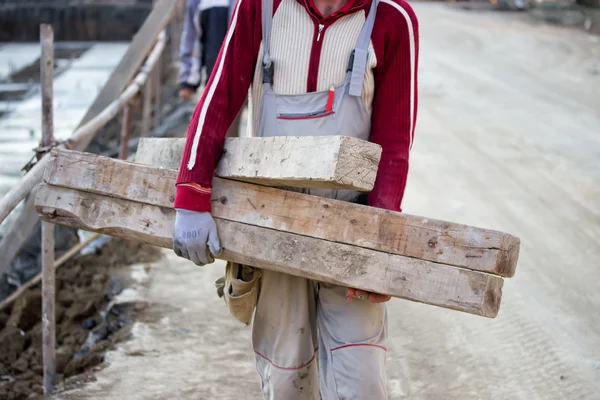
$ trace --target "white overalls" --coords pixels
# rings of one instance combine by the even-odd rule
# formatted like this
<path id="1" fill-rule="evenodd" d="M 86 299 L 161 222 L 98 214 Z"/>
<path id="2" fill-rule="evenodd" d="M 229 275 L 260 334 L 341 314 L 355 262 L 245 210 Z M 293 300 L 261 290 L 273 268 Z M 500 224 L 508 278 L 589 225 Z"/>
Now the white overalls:
<path id="1" fill-rule="evenodd" d="M 225 297 L 236 318 L 248 323 L 258 294 L 253 326 L 253 343 L 258 371 L 260 375 L 265 399 L 283 400 L 294 399 L 349 399 L 375 400 L 386 399 L 385 365 L 387 318 L 385 304 L 374 304 L 364 300 L 346 301 L 346 288 L 314 281 L 268 270 L 254 270 L 254 279 L 247 283 L 238 279 L 238 265 L 229 265 Z M 361 91 L 367 60 L 367 52 L 378 1 L 374 0 L 348 65 L 348 71 L 344 84 L 335 89 L 335 96 L 329 91 L 287 96 L 277 95 L 272 88 L 275 68 L 269 55 L 273 0 L 262 0 L 263 12 L 262 18 L 264 51 L 263 68 L 264 91 L 259 132 L 260 136 L 307 136 L 341 135 L 369 139 L 370 119 L 361 98 Z M 322 189 L 305 189 L 285 188 L 315 195 L 349 201 L 357 201 L 359 192 Z"/>

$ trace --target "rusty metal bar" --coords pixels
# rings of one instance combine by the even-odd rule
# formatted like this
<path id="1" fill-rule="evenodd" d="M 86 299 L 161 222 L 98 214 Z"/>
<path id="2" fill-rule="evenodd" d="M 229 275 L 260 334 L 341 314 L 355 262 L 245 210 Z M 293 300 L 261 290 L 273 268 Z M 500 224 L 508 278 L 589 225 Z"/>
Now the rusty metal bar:
<path id="1" fill-rule="evenodd" d="M 152 127 L 152 99 L 153 95 L 152 90 L 153 86 L 152 79 L 148 79 L 145 84 L 143 91 L 142 121 L 141 136 L 146 136 L 151 131 Z"/>
<path id="2" fill-rule="evenodd" d="M 119 159 L 127 159 L 128 153 L 128 144 L 130 136 L 131 128 L 131 107 L 129 103 L 124 106 L 123 110 L 121 131 L 120 142 Z"/>
<path id="3" fill-rule="evenodd" d="M 154 120 L 153 124 L 154 128 L 158 128 L 162 122 L 162 82 L 163 64 L 165 57 L 161 54 L 160 58 L 157 61 L 154 68 L 152 83 L 153 81 L 154 109 Z"/>

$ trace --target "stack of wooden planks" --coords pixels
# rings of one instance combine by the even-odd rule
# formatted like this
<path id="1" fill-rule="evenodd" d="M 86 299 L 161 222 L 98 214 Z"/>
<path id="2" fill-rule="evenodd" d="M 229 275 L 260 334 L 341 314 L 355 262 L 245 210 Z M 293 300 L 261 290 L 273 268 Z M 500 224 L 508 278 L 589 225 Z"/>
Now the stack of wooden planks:
<path id="1" fill-rule="evenodd" d="M 300 138 L 228 138 L 225 147 L 226 152 L 213 181 L 213 213 L 224 249 L 222 259 L 309 278 L 493 318 L 499 311 L 504 277 L 512 277 L 515 271 L 520 243 L 518 238 L 505 233 L 420 217 L 258 185 L 262 184 L 315 187 L 315 180 L 323 187 L 372 189 L 380 154 L 378 146 L 355 139 L 335 137 L 304 137 Z M 177 170 L 106 158 L 90 154 L 63 150 L 54 150 L 42 185 L 37 192 L 36 207 L 44 220 L 72 227 L 145 242 L 170 249 L 175 212 L 173 206 Z M 148 142 L 140 144 L 138 161 L 173 167 L 179 163 L 183 138 L 160 142 Z M 324 168 L 310 169 L 327 159 Z M 295 157 L 301 147 L 307 156 Z M 253 180 L 254 184 L 238 180 Z"/>

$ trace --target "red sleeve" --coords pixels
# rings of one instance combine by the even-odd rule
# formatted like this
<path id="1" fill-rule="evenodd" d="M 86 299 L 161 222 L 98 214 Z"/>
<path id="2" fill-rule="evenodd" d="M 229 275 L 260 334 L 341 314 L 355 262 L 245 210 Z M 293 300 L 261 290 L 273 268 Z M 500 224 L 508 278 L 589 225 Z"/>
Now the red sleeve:
<path id="1" fill-rule="evenodd" d="M 177 190 L 174 207 L 202 212 L 211 211 L 210 202 L 210 191 L 198 188 L 210 189 L 215 168 L 220 158 L 226 133 L 243 105 L 253 78 L 254 71 L 262 38 L 260 0 L 238 0 L 232 16 L 229 28 L 211 76 L 195 111 L 188 129 L 186 144 L 177 181 Z"/>
<path id="2" fill-rule="evenodd" d="M 401 204 L 406 184 L 409 165 L 409 152 L 413 141 L 417 110 L 417 76 L 419 47 L 418 36 L 418 21 L 411 7 L 404 0 L 381 0 L 372 37 L 378 64 L 374 70 L 375 86 L 372 114 L 372 124 L 370 140 L 382 146 L 383 151 L 374 188 L 369 194 L 368 205 L 401 212 Z"/>

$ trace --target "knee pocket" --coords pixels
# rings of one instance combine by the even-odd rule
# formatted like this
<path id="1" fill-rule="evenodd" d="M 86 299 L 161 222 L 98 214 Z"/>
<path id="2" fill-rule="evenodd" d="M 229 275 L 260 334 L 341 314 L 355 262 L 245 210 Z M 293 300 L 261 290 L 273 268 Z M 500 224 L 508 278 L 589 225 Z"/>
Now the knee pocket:
<path id="1" fill-rule="evenodd" d="M 283 399 L 312 400 L 320 399 L 318 367 L 315 360 L 299 368 L 281 368 L 274 365 L 268 360 L 257 354 L 256 357 L 256 364 L 261 380 L 261 385 L 263 393 L 265 399 Z"/>
<path id="2" fill-rule="evenodd" d="M 348 344 L 380 344 L 385 338 L 386 316 L 386 308 L 384 304 L 371 303 L 365 300 L 356 300 L 348 302 L 345 296 L 346 288 L 322 285 L 319 294 L 319 322 L 322 326 L 322 330 L 330 336 L 332 347 Z"/>
<path id="3" fill-rule="evenodd" d="M 380 400 L 387 399 L 386 388 L 385 362 L 386 356 L 386 350 L 383 346 L 370 344 L 350 344 L 331 349 L 331 359 L 333 372 L 336 388 L 337 398 L 341 400 L 361 400 L 365 399 Z"/>

